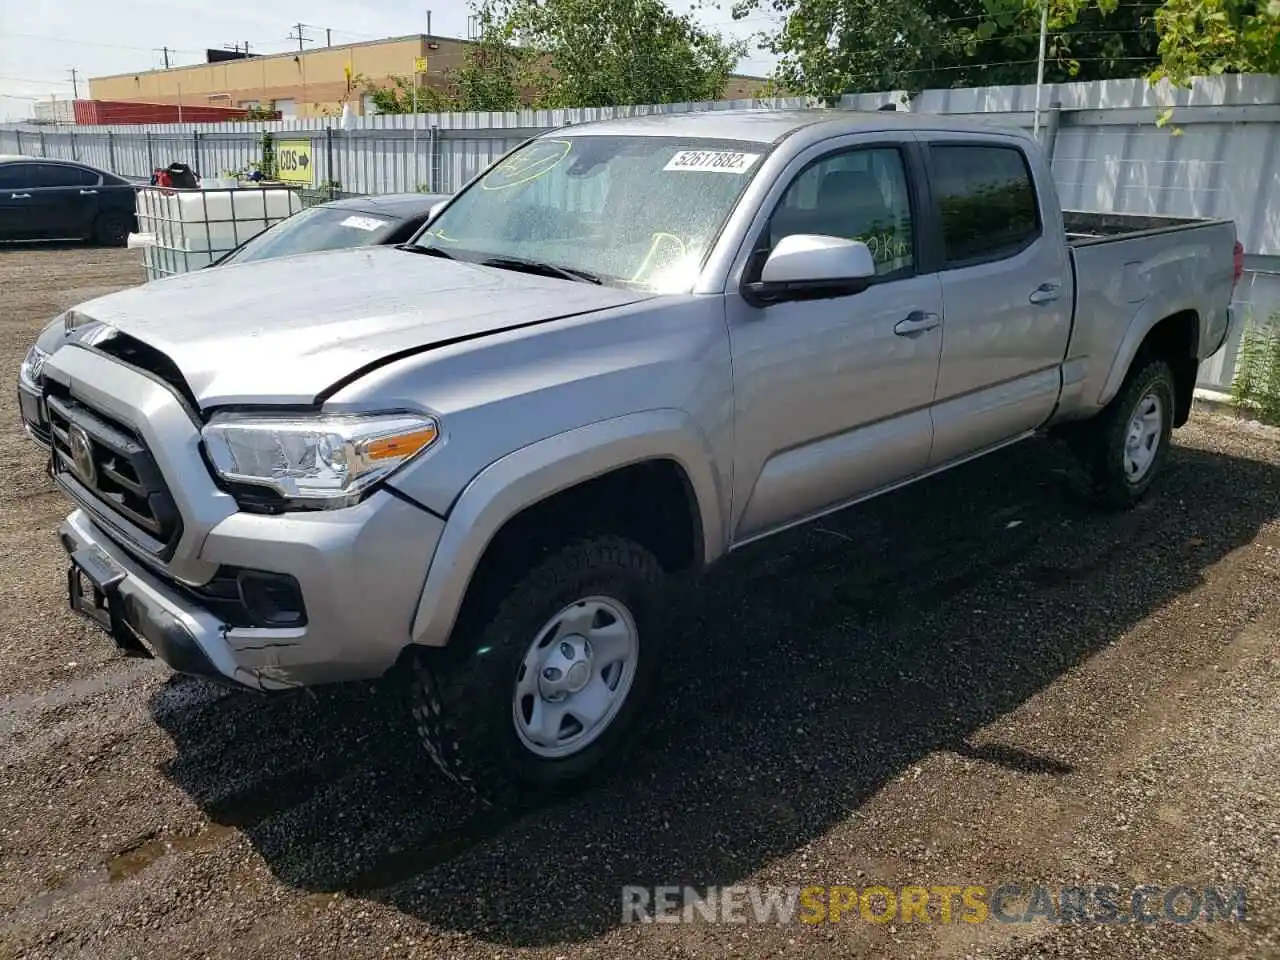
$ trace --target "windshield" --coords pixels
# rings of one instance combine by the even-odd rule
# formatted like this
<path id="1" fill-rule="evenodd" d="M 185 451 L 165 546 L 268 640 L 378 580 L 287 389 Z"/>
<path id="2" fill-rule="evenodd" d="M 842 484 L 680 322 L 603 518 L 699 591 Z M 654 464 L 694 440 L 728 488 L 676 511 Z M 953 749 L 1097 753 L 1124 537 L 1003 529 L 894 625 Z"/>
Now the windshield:
<path id="1" fill-rule="evenodd" d="M 535 261 L 589 274 L 606 282 L 667 292 L 689 289 L 712 242 L 763 159 L 766 145 L 719 140 L 633 136 L 585 136 L 535 140 L 516 151 L 455 199 L 416 241 L 416 245 L 475 262 L 498 259 Z"/>
<path id="2" fill-rule="evenodd" d="M 287 218 L 252 238 L 220 261 L 221 265 L 381 243 L 400 226 L 401 221 L 383 216 L 347 209 L 312 207 Z"/>

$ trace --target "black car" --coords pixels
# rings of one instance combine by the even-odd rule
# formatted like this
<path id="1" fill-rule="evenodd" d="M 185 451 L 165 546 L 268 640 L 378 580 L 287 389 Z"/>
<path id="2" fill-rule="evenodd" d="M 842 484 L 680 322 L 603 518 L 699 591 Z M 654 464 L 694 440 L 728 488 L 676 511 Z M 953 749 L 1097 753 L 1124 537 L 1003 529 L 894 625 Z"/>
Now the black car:
<path id="1" fill-rule="evenodd" d="M 8 157 L 0 159 L 0 241 L 90 240 L 109 245 L 123 245 L 135 229 L 136 187 L 127 180 L 78 162 L 30 157 Z"/>
<path id="2" fill-rule="evenodd" d="M 406 193 L 352 198 L 332 201 L 308 208 L 276 224 L 246 241 L 210 266 L 220 266 L 350 247 L 401 243 L 411 238 L 425 223 L 433 207 L 449 197 L 445 194 Z"/>

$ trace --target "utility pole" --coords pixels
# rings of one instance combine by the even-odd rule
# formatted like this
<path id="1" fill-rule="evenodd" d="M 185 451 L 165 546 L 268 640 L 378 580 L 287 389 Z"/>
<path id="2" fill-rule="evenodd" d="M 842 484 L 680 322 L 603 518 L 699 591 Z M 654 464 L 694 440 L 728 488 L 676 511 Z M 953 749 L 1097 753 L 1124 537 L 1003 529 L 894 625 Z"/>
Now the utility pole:
<path id="1" fill-rule="evenodd" d="M 1039 49 L 1038 53 L 1035 98 L 1035 104 L 1033 116 L 1033 136 L 1038 139 L 1040 130 L 1041 103 L 1045 64 L 1047 31 L 1047 20 L 1048 0 L 1042 0 L 1039 36 Z"/>
<path id="2" fill-rule="evenodd" d="M 431 36 L 431 28 L 432 12 L 429 8 L 426 12 L 426 31 L 428 36 Z"/>
<path id="3" fill-rule="evenodd" d="M 331 47 L 331 28 L 326 28 L 326 47 Z"/>
<path id="4" fill-rule="evenodd" d="M 77 71 L 74 67 L 69 70 L 73 87 L 73 98 L 79 100 L 78 92 Z"/>
<path id="5" fill-rule="evenodd" d="M 161 48 L 162 49 L 164 61 L 164 67 L 167 71 L 170 68 L 169 53 L 167 46 Z"/>
<path id="6" fill-rule="evenodd" d="M 296 35 L 290 34 L 289 39 L 296 39 L 298 42 L 299 54 L 304 52 L 303 44 L 310 39 L 305 37 L 304 29 L 307 25 L 300 22 L 295 25 Z"/>

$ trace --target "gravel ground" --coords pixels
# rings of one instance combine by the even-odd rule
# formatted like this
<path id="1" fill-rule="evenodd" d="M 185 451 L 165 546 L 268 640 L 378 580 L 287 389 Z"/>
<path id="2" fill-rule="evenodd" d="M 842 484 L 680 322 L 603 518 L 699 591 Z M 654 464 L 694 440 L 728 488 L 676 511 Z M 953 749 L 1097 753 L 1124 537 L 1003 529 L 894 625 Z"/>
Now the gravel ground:
<path id="1" fill-rule="evenodd" d="M 1145 505 L 1122 516 L 1102 516 L 1084 503 L 1068 461 L 1050 444 L 1031 443 L 739 554 L 711 573 L 680 616 L 684 653 L 667 674 L 663 717 L 622 774 L 563 803 L 506 820 L 474 811 L 421 766 L 388 689 L 262 698 L 170 676 L 159 664 L 118 659 L 105 639 L 64 612 L 64 561 L 53 532 L 68 506 L 43 475 L 39 451 L 20 434 L 12 389 L 0 392 L 0 452 L 15 478 L 1 493 L 0 725 L 0 958 L 567 957 L 1280 957 L 1280 590 L 1280 432 L 1200 413 L 1178 433 L 1167 476 Z M 622 924 L 622 885 L 1005 885 L 1012 883 L 1246 887 L 1246 922 L 1177 924 L 963 923 Z M 0 368 L 12 375 L 37 329 L 62 308 L 142 278 L 133 251 L 0 249 Z"/>

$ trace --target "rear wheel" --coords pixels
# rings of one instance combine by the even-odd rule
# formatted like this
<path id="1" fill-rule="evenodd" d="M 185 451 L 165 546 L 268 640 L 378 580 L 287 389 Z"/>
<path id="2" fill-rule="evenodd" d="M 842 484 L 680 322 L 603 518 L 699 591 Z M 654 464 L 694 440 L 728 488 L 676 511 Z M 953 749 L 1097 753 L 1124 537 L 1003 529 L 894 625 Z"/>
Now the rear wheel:
<path id="1" fill-rule="evenodd" d="M 1121 508 L 1132 506 L 1146 493 L 1158 474 L 1168 454 L 1175 408 L 1175 384 L 1172 370 L 1164 360 L 1154 360 L 1134 366 L 1116 397 L 1098 417 L 1084 424 L 1074 436 L 1074 448 L 1089 476 L 1098 499 L 1107 506 Z"/>
<path id="2" fill-rule="evenodd" d="M 100 214 L 95 222 L 93 230 L 93 239 L 96 243 L 106 246 L 124 246 L 132 227 L 131 218 L 122 212 L 108 211 Z"/>
<path id="3" fill-rule="evenodd" d="M 464 625 L 445 651 L 426 651 L 412 662 L 411 693 L 416 728 L 426 752 L 451 780 L 487 801 L 506 806 L 571 788 L 617 764 L 632 743 L 654 684 L 662 639 L 653 595 L 663 573 L 654 555 L 634 542 L 615 536 L 597 536 L 574 543 L 551 555 L 521 579 L 499 602 L 488 621 L 469 631 Z"/>

